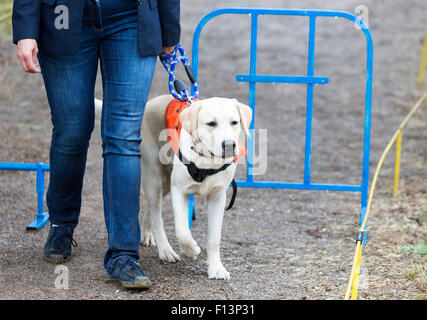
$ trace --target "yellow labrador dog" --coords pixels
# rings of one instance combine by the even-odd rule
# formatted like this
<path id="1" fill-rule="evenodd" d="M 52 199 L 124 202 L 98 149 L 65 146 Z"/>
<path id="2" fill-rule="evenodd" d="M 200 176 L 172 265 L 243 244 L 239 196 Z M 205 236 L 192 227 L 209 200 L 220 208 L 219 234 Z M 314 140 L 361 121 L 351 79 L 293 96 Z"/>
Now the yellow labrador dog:
<path id="1" fill-rule="evenodd" d="M 181 260 L 169 243 L 164 228 L 162 216 L 162 199 L 170 190 L 175 220 L 175 230 L 181 253 L 188 258 L 196 259 L 201 250 L 192 236 L 188 223 L 188 214 L 189 194 L 207 195 L 208 225 L 207 259 L 209 279 L 230 279 L 230 274 L 224 267 L 220 258 L 220 244 L 222 223 L 226 202 L 226 191 L 234 176 L 236 167 L 234 159 L 239 153 L 238 139 L 242 130 L 249 137 L 249 128 L 252 118 L 252 111 L 250 107 L 240 103 L 236 99 L 214 98 L 195 101 L 180 113 L 180 120 L 182 127 L 179 142 L 180 157 L 170 152 L 165 129 L 165 116 L 166 108 L 173 98 L 169 94 L 150 100 L 146 106 L 142 126 L 141 162 L 142 184 L 145 196 L 145 208 L 142 223 L 142 245 L 157 245 L 160 260 L 171 262 Z M 199 183 L 189 172 L 188 162 L 199 169 L 213 169 L 214 174 L 208 175 Z"/>

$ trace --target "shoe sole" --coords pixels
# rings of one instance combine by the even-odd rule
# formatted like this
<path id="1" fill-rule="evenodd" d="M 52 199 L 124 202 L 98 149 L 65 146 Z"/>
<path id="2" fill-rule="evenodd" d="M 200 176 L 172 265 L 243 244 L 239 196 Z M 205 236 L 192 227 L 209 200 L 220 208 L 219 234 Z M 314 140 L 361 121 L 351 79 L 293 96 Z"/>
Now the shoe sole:
<path id="1" fill-rule="evenodd" d="M 118 280 L 120 283 L 124 288 L 133 289 L 148 289 L 152 287 L 152 284 L 149 278 L 148 277 L 144 277 L 144 278 L 134 282 Z"/>
<path id="2" fill-rule="evenodd" d="M 61 264 L 66 262 L 70 260 L 71 256 L 67 258 L 65 258 L 61 255 L 50 255 L 49 257 L 45 256 L 44 257 L 44 261 L 48 262 L 52 264 Z"/>

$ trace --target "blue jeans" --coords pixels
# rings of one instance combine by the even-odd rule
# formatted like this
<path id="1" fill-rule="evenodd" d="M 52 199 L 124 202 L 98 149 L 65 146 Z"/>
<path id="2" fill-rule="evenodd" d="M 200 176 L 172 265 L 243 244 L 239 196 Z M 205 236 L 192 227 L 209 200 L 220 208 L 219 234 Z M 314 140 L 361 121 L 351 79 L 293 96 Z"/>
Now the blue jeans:
<path id="1" fill-rule="evenodd" d="M 49 55 L 40 51 L 39 59 L 51 112 L 53 127 L 50 154 L 50 178 L 47 196 L 47 203 L 52 224 L 65 224 L 75 227 L 79 219 L 83 179 L 89 142 L 94 126 L 94 90 L 99 60 L 102 75 L 103 93 L 103 106 L 101 122 L 101 130 L 104 166 L 103 167 L 103 193 L 105 221 L 108 234 L 108 249 L 105 255 L 104 264 L 107 269 L 110 262 L 118 256 L 129 255 L 139 259 L 140 230 L 138 221 L 140 188 L 140 134 L 142 119 L 156 64 L 156 56 L 140 57 L 137 47 L 137 0 L 85 0 L 84 18 L 82 26 L 81 45 L 80 51 L 75 55 Z"/>

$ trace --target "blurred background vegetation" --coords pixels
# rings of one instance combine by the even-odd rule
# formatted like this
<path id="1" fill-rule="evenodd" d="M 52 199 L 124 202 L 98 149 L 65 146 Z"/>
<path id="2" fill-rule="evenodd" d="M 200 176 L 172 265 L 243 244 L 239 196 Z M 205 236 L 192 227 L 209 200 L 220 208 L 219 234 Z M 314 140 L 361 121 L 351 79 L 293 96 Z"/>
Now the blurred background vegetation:
<path id="1" fill-rule="evenodd" d="M 0 0 L 0 38 L 6 38 L 11 37 L 11 20 L 12 10 L 13 0 Z"/>

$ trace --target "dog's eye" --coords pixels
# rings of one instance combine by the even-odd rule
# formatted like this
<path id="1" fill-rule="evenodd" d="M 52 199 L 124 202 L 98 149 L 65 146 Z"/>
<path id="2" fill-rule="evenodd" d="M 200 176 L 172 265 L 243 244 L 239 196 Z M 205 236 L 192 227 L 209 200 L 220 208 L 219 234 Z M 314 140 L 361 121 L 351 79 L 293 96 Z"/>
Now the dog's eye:
<path id="1" fill-rule="evenodd" d="M 236 121 L 233 121 L 232 120 L 231 125 L 236 125 L 240 122 Z"/>
<path id="2" fill-rule="evenodd" d="M 212 122 L 208 122 L 207 125 L 211 127 L 214 127 L 218 124 L 214 121 L 210 121 Z"/>

